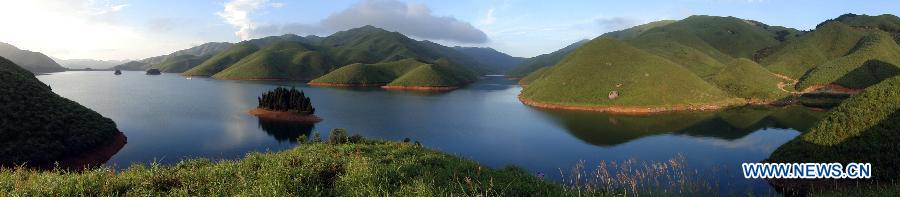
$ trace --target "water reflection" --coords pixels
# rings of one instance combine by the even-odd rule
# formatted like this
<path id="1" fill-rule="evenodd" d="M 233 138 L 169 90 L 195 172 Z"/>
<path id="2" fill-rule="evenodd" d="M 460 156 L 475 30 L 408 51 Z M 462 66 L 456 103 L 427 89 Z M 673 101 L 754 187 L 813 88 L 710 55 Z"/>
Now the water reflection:
<path id="1" fill-rule="evenodd" d="M 637 116 L 633 115 L 620 115 L 592 112 L 577 112 L 553 110 L 540 110 L 542 114 L 548 117 L 571 134 L 581 140 L 594 145 L 608 147 L 614 146 L 645 137 L 664 134 L 686 135 L 696 137 L 708 137 L 727 140 L 733 140 L 740 139 L 760 129 L 771 128 L 793 129 L 803 132 L 810 128 L 814 122 L 825 114 L 802 107 L 789 107 L 776 109 L 761 107 L 742 107 L 722 111 L 714 112 L 668 113 L 662 114 Z"/>
<path id="2" fill-rule="evenodd" d="M 294 122 L 284 121 L 270 120 L 262 118 L 258 118 L 258 124 L 260 128 L 275 139 L 280 142 L 288 142 L 293 144 L 297 142 L 298 137 L 306 135 L 305 136 L 309 137 L 314 127 L 314 124 L 307 124 Z"/>

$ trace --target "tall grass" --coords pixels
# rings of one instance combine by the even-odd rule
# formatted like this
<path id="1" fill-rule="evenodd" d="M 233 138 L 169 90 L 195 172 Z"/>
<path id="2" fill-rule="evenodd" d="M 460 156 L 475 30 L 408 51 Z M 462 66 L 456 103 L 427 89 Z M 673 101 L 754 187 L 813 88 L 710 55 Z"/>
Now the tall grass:
<path id="1" fill-rule="evenodd" d="M 582 195 L 625 196 L 719 196 L 719 182 L 714 178 L 705 175 L 696 170 L 688 170 L 685 156 L 679 154 L 667 161 L 639 161 L 635 159 L 630 159 L 622 161 L 609 161 L 601 160 L 594 168 L 588 168 L 585 161 L 577 162 L 574 167 L 567 172 L 561 169 L 559 171 L 563 184 Z"/>

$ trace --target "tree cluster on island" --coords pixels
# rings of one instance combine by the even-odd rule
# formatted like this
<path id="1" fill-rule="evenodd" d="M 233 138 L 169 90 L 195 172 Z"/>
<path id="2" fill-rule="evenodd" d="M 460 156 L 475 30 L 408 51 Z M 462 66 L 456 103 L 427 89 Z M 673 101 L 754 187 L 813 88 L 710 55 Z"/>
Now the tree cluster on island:
<path id="1" fill-rule="evenodd" d="M 304 114 L 314 114 L 315 109 L 312 105 L 309 97 L 305 96 L 304 92 L 293 87 L 289 89 L 281 87 L 279 87 L 271 91 L 264 93 L 262 96 L 258 97 L 258 108 L 274 111 L 279 111 L 292 112 Z"/>
<path id="2" fill-rule="evenodd" d="M 150 69 L 146 71 L 146 75 L 161 75 L 161 71 L 157 69 Z"/>

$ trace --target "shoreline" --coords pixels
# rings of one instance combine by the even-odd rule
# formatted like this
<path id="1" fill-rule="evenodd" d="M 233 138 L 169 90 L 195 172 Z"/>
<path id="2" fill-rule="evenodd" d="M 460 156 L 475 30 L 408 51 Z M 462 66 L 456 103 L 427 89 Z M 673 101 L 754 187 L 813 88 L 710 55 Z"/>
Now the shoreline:
<path id="1" fill-rule="evenodd" d="M 312 82 L 306 83 L 311 86 L 324 87 L 380 87 L 385 85 L 388 83 L 361 83 L 357 84 L 337 83 L 332 83 Z"/>
<path id="2" fill-rule="evenodd" d="M 779 100 L 772 101 L 756 100 L 745 100 L 742 102 L 735 102 L 731 103 L 727 102 L 701 104 L 687 105 L 681 105 L 662 107 L 663 106 L 655 107 L 651 106 L 637 107 L 615 106 L 588 106 L 566 105 L 536 101 L 525 98 L 519 93 L 518 98 L 520 102 L 528 106 L 544 109 L 564 110 L 583 111 L 589 111 L 615 114 L 636 115 L 648 115 L 661 113 L 680 112 L 695 112 L 714 111 L 742 105 L 765 106 L 784 106 L 792 104 L 794 102 L 785 102 L 788 104 L 782 105 L 777 105 Z"/>
<path id="3" fill-rule="evenodd" d="M 824 85 L 820 84 L 815 84 L 803 89 L 800 93 L 815 93 L 838 94 L 856 94 L 861 92 L 865 89 L 859 89 L 844 87 L 840 85 L 834 84 L 828 84 Z"/>
<path id="4" fill-rule="evenodd" d="M 455 86 L 381 86 L 381 88 L 388 90 L 402 90 L 423 91 L 449 91 L 454 90 L 459 88 L 461 87 Z"/>
<path id="5" fill-rule="evenodd" d="M 31 168 L 46 170 L 51 170 L 58 167 L 61 169 L 79 171 L 86 169 L 90 169 L 101 166 L 111 159 L 116 154 L 127 144 L 127 137 L 120 131 L 118 131 L 110 137 L 110 141 L 107 143 L 94 148 L 88 151 L 83 152 L 74 156 L 63 158 L 50 163 L 44 163 L 31 166 Z"/>
<path id="6" fill-rule="evenodd" d="M 284 121 L 305 123 L 309 123 L 311 124 L 319 122 L 323 120 L 319 117 L 312 114 L 307 115 L 303 115 L 291 112 L 274 111 L 258 108 L 254 108 L 250 110 L 249 109 L 248 113 L 257 117 L 269 120 Z"/>

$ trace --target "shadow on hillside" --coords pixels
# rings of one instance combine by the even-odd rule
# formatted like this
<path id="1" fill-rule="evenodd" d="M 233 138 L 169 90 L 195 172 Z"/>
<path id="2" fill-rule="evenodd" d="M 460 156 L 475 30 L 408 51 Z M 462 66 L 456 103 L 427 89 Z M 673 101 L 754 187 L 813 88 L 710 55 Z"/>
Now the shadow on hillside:
<path id="1" fill-rule="evenodd" d="M 742 107 L 715 112 L 694 112 L 668 113 L 649 115 L 617 115 L 605 113 L 564 111 L 556 110 L 539 110 L 545 115 L 556 122 L 559 126 L 565 128 L 569 133 L 583 141 L 598 146 L 615 146 L 648 136 L 668 134 L 702 137 L 709 137 L 726 140 L 735 140 L 740 139 L 756 131 L 766 128 L 775 128 L 794 129 L 802 132 L 806 130 L 825 113 L 816 112 L 803 107 L 794 106 L 784 108 Z"/>
<path id="2" fill-rule="evenodd" d="M 872 179 L 814 179 L 810 180 L 794 179 L 773 179 L 767 180 L 770 184 L 784 194 L 791 196 L 802 196 L 815 191 L 839 189 L 843 187 L 870 186 L 877 184 L 890 184 L 897 181 L 900 174 L 900 158 L 896 155 L 900 152 L 900 148 L 897 144 L 900 140 L 900 110 L 896 110 L 884 120 L 862 132 L 859 136 L 848 138 L 833 146 L 823 146 L 800 140 L 799 137 L 779 147 L 765 162 L 792 163 L 794 162 L 803 163 L 811 162 L 816 163 L 828 163 L 837 162 L 845 165 L 849 163 L 872 163 Z"/>
<path id="3" fill-rule="evenodd" d="M 277 141 L 282 142 L 296 143 L 298 138 L 299 137 L 304 135 L 308 137 L 311 133 L 314 127 L 314 124 L 310 124 L 291 122 L 283 121 L 269 120 L 261 118 L 258 118 L 258 123 L 259 127 L 263 130 L 269 135 L 276 139 Z"/>
<path id="4" fill-rule="evenodd" d="M 864 88 L 878 83 L 888 78 L 895 76 L 900 75 L 900 67 L 889 63 L 878 60 L 868 60 L 862 65 L 846 74 L 833 82 L 831 83 L 842 85 L 851 88 Z"/>

